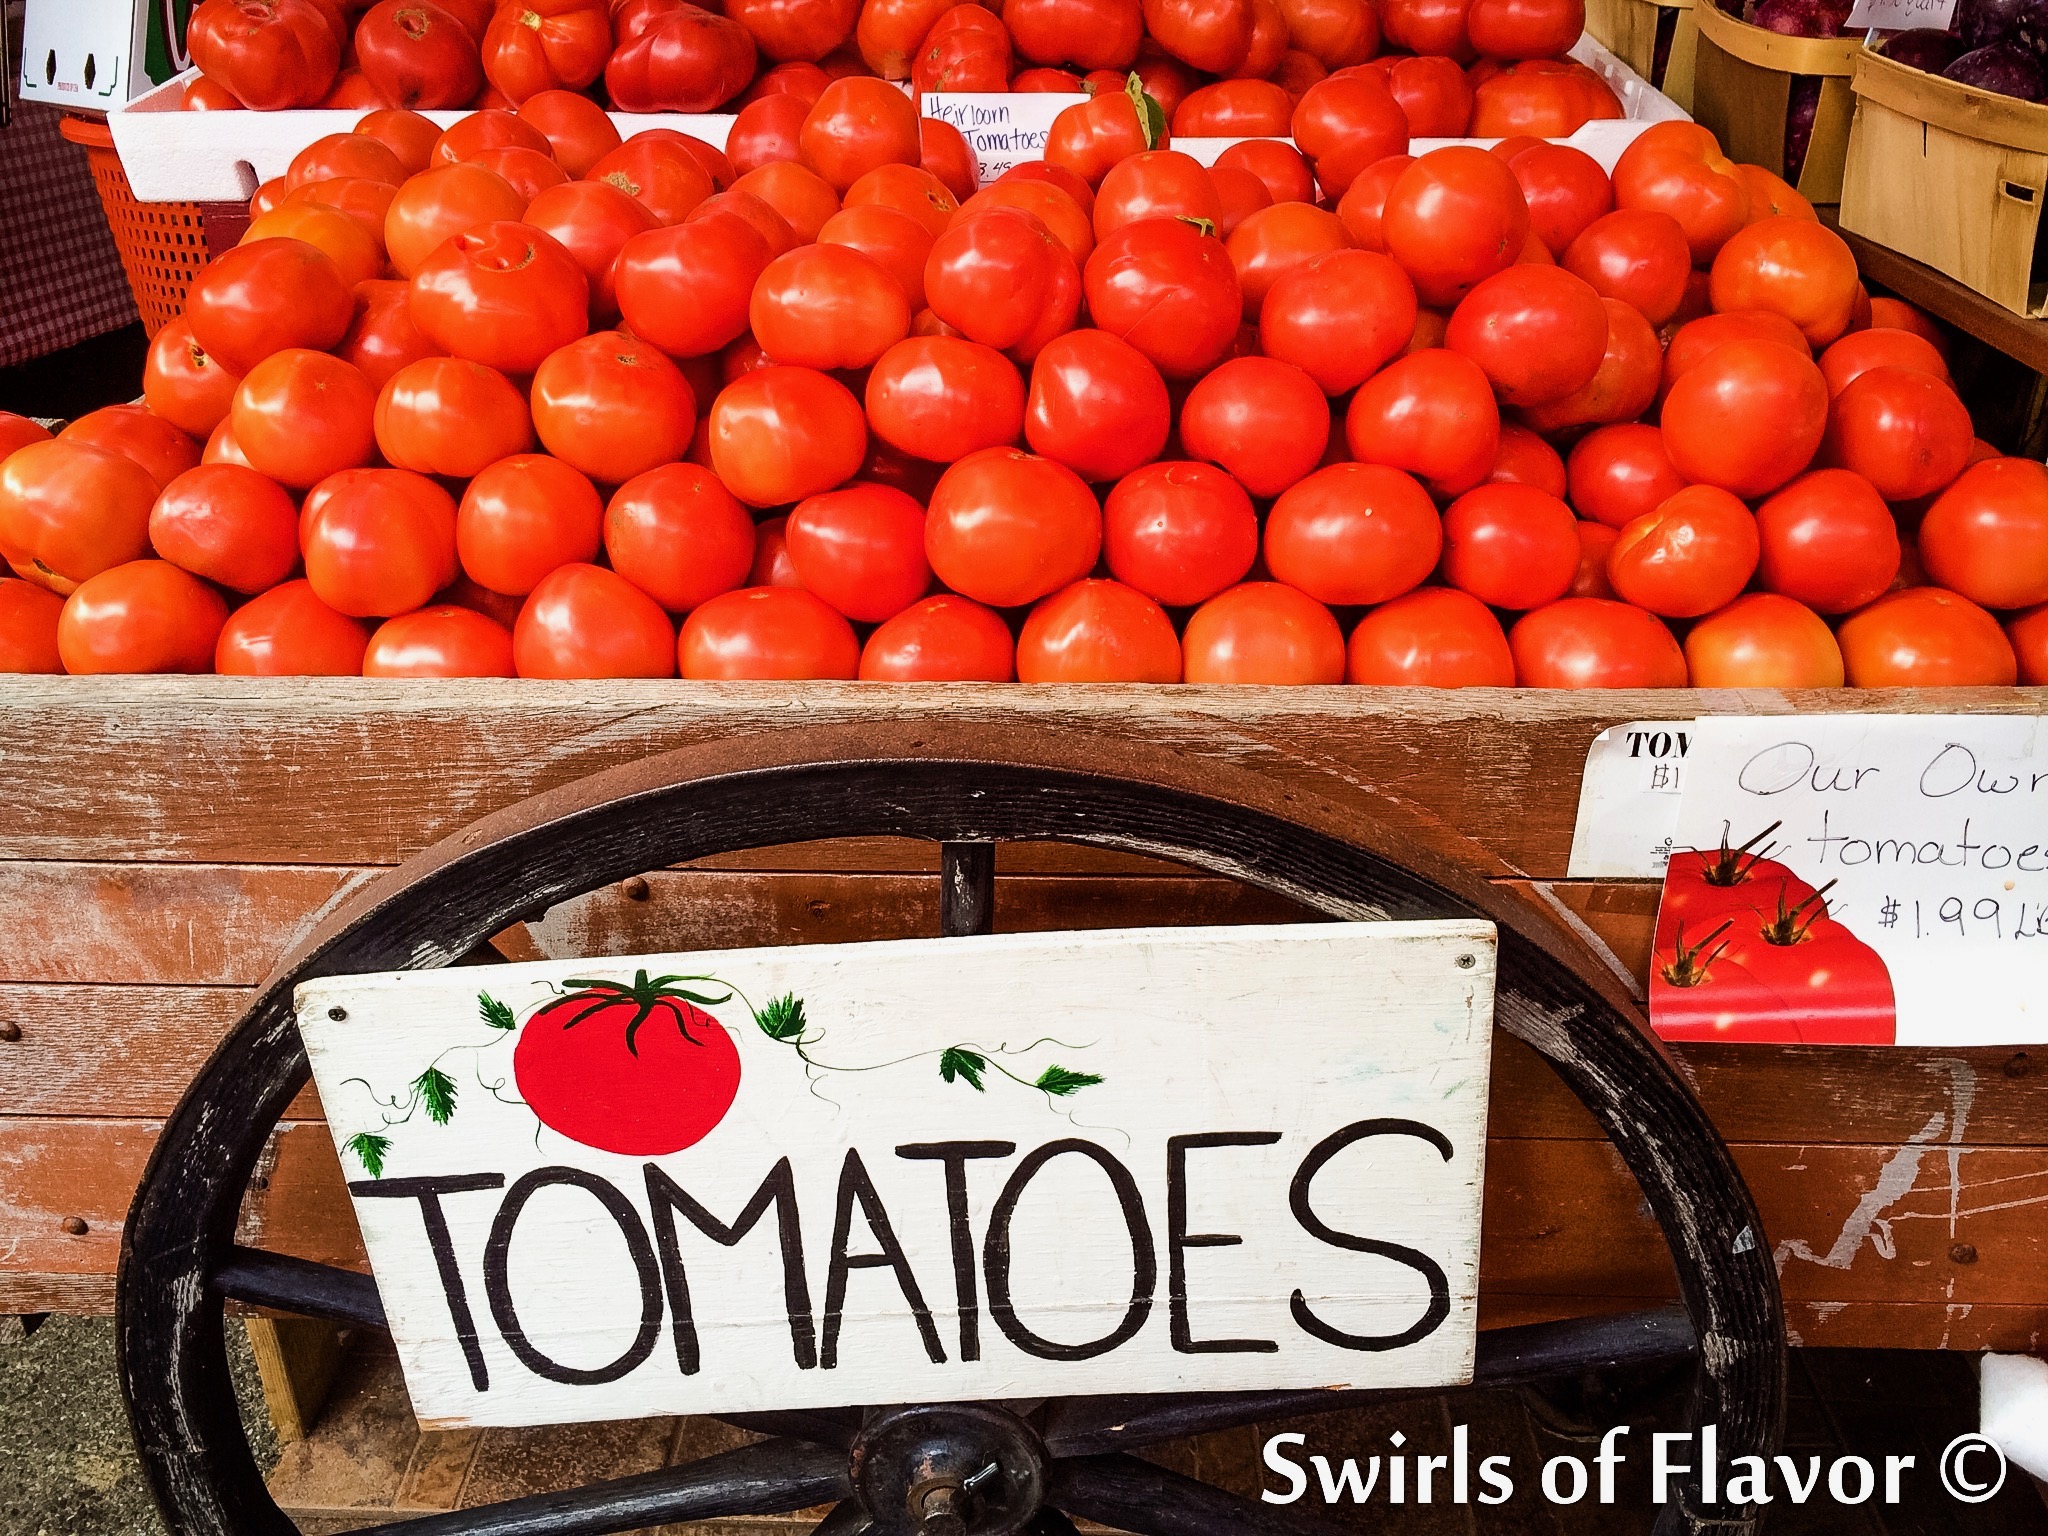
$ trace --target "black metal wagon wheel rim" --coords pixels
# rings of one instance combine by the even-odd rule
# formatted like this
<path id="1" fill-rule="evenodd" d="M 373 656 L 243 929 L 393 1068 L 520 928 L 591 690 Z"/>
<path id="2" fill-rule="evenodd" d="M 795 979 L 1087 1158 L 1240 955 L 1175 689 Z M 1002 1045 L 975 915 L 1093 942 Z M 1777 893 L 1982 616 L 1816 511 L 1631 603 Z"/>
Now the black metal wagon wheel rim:
<path id="1" fill-rule="evenodd" d="M 1112 737 L 982 720 L 951 726 L 907 722 L 779 733 L 674 752 L 571 784 L 484 819 L 358 892 L 286 960 L 196 1078 L 157 1143 L 124 1233 L 117 1311 L 122 1381 L 145 1474 L 175 1536 L 288 1536 L 295 1528 L 270 1497 L 249 1446 L 229 1376 L 223 1314 L 229 1300 L 356 1325 L 382 1326 L 383 1310 L 369 1275 L 235 1245 L 236 1219 L 265 1142 L 309 1074 L 291 1003 L 295 986 L 315 977 L 443 966 L 469 957 L 510 924 L 647 870 L 784 843 L 895 835 L 942 843 L 942 926 L 949 935 L 987 931 L 996 842 L 1049 839 L 1147 854 L 1233 877 L 1339 920 L 1483 917 L 1499 927 L 1496 1024 L 1540 1053 L 1596 1119 L 1635 1178 L 1674 1257 L 1683 1306 L 1481 1333 L 1474 1387 L 1509 1385 L 1634 1361 L 1694 1355 L 1690 1422 L 1716 1425 L 1724 1458 L 1772 1452 L 1782 1427 L 1785 1356 L 1781 1298 L 1753 1204 L 1724 1146 L 1646 1028 L 1630 992 L 1586 943 L 1531 899 L 1479 877 L 1479 851 L 1389 799 L 1372 815 L 1291 790 L 1259 775 Z M 829 1536 L 1059 1536 L 1078 1517 L 1150 1536 L 1304 1536 L 1334 1528 L 1306 1507 L 1257 1503 L 1142 1461 L 1131 1452 L 1191 1434 L 1351 1406 L 1375 1394 L 1317 1391 L 1063 1399 L 1016 1414 L 999 1405 L 755 1414 L 730 1419 L 772 1438 L 688 1465 L 390 1526 L 414 1536 L 570 1536 L 837 1504 L 819 1529 Z M 1749 1531 L 1756 1511 L 1702 1504 L 1695 1480 L 1655 1516 L 1658 1533 Z"/>

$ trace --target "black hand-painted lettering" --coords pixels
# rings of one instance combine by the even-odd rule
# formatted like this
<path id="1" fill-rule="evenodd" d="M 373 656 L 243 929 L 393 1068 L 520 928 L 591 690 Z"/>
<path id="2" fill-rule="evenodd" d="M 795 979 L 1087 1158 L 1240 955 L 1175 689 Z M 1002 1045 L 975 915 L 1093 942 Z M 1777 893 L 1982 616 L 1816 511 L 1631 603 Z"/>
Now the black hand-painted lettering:
<path id="1" fill-rule="evenodd" d="M 886 1267 L 892 1270 L 902 1293 L 911 1310 L 929 1358 L 936 1365 L 947 1361 L 929 1308 L 877 1190 L 856 1150 L 847 1150 L 838 1186 L 827 1286 L 820 1364 L 823 1369 L 835 1369 L 849 1275 L 853 1269 Z M 872 1254 L 849 1254 L 853 1204 L 857 1203 L 881 1250 Z"/>
<path id="2" fill-rule="evenodd" d="M 1016 1153 L 1016 1143 L 963 1141 L 898 1146 L 895 1154 L 907 1160 L 935 1160 L 943 1163 L 959 1321 L 960 1360 L 979 1361 L 979 1301 L 977 1288 L 975 1243 L 968 1212 L 966 1165 L 967 1161 L 1006 1158 Z"/>
<path id="3" fill-rule="evenodd" d="M 1126 1166 L 1101 1146 L 1079 1138 L 1050 1142 L 1029 1154 L 1013 1173 L 992 1210 L 983 1260 L 990 1316 L 1013 1345 L 1040 1359 L 1083 1360 L 1106 1354 L 1137 1334 L 1150 1314 L 1157 1286 L 1157 1262 L 1152 1232 L 1135 1179 Z M 1017 1207 L 1031 1180 L 1054 1158 L 1071 1152 L 1093 1159 L 1107 1174 L 1126 1224 L 1133 1254 L 1133 1275 L 1130 1305 L 1116 1329 L 1100 1339 L 1070 1346 L 1045 1339 L 1024 1326 L 1017 1316 L 1011 1291 L 1012 1243 L 1011 1227 Z"/>
<path id="4" fill-rule="evenodd" d="M 1245 1339 L 1195 1340 L 1189 1314 L 1186 1249 L 1241 1246 L 1244 1237 L 1236 1234 L 1196 1234 L 1187 1232 L 1188 1208 L 1187 1152 L 1194 1149 L 1273 1145 L 1282 1138 L 1279 1132 L 1216 1132 L 1172 1137 L 1167 1145 L 1169 1278 L 1168 1287 L 1170 1337 L 1174 1350 L 1187 1354 L 1261 1352 L 1278 1352 L 1277 1341 Z"/>
<path id="5" fill-rule="evenodd" d="M 503 1174 L 475 1174 L 437 1177 L 415 1177 L 352 1181 L 347 1186 L 357 1198 L 417 1198 L 455 1333 L 464 1355 L 475 1391 L 488 1390 L 488 1371 L 440 1199 L 446 1195 L 502 1188 L 506 1182 Z"/>
<path id="6" fill-rule="evenodd" d="M 1398 1334 L 1356 1335 L 1339 1330 L 1313 1315 L 1301 1290 L 1293 1292 L 1290 1305 L 1295 1321 L 1306 1333 L 1340 1348 L 1370 1352 L 1397 1349 L 1420 1340 L 1440 1327 L 1450 1311 L 1448 1278 L 1441 1266 L 1426 1254 L 1406 1246 L 1338 1231 L 1323 1221 L 1312 1209 L 1309 1192 L 1316 1175 L 1336 1156 L 1359 1141 L 1381 1135 L 1401 1135 L 1421 1139 L 1437 1149 L 1446 1162 L 1454 1155 L 1452 1145 L 1440 1131 L 1423 1123 L 1406 1118 L 1376 1118 L 1357 1122 L 1336 1132 L 1315 1147 L 1297 1171 L 1290 1189 L 1290 1205 L 1297 1222 L 1312 1236 L 1332 1246 L 1391 1259 L 1422 1274 L 1429 1288 L 1430 1303 L 1421 1319 Z"/>
<path id="7" fill-rule="evenodd" d="M 735 1247 L 757 1224 L 772 1204 L 776 1210 L 785 1302 L 794 1360 L 799 1370 L 817 1367 L 816 1328 L 805 1269 L 803 1246 L 792 1165 L 786 1156 L 776 1164 L 732 1223 L 723 1223 L 651 1162 L 644 1169 L 654 1232 L 670 1311 L 678 1365 L 684 1375 L 696 1374 L 702 1365 L 685 1265 L 680 1250 L 675 1215 L 679 1210 L 698 1231 L 724 1247 Z"/>

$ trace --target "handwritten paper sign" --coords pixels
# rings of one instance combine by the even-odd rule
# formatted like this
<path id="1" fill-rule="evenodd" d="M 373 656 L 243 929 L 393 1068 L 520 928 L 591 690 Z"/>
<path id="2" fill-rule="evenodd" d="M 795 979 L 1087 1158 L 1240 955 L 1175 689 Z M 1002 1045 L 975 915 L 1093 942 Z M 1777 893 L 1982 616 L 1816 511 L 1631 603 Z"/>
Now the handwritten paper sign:
<path id="1" fill-rule="evenodd" d="M 1957 8 L 1957 0 L 1858 0 L 1844 24 L 1844 33 L 1851 33 L 1872 28 L 1887 31 L 1920 28 L 1947 30 Z"/>
<path id="2" fill-rule="evenodd" d="M 981 184 L 988 185 L 1019 163 L 1042 159 L 1053 120 L 1067 107 L 1087 102 L 1085 94 L 1027 93 L 928 93 L 923 96 L 922 114 L 949 123 L 962 133 L 977 158 Z"/>
<path id="3" fill-rule="evenodd" d="M 1588 747 L 1567 874 L 1572 879 L 1629 879 L 1661 877 L 1672 850 L 1686 775 L 1692 723 L 1640 721 L 1604 729 Z"/>
<path id="4" fill-rule="evenodd" d="M 1653 1024 L 1666 1037 L 1937 1045 L 2042 1043 L 2048 1036 L 2048 724 L 2035 717 L 1843 716 L 1702 719 L 1694 722 L 1677 834 L 1659 917 L 1651 996 Z"/>
<path id="5" fill-rule="evenodd" d="M 1462 921 L 1119 931 L 763 949 L 330 979 L 299 989 L 299 1020 L 418 1415 L 431 1426 L 511 1425 L 761 1409 L 1114 1392 L 1450 1384 L 1470 1378 L 1495 954 L 1491 925 Z"/>

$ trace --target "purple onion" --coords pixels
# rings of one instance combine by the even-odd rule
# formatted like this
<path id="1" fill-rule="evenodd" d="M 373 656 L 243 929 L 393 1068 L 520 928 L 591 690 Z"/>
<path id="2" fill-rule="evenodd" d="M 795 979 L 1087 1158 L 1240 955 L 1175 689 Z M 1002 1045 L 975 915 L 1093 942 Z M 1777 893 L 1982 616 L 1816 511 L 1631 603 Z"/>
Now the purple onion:
<path id="1" fill-rule="evenodd" d="M 1960 0 L 1951 25 L 1966 52 L 1981 49 L 2004 39 L 2016 22 L 2021 6 L 2021 0 Z"/>
<path id="2" fill-rule="evenodd" d="M 1902 31 L 1883 42 L 1881 49 L 1882 54 L 1909 67 L 1939 75 L 1964 52 L 1960 40 L 1948 32 L 1929 28 Z"/>
<path id="3" fill-rule="evenodd" d="M 2048 74 L 2044 74 L 2041 62 L 2028 50 L 2011 41 L 1976 49 L 1962 55 L 1942 72 L 1944 77 L 1961 83 L 2030 102 L 2041 102 L 2048 93 Z"/>

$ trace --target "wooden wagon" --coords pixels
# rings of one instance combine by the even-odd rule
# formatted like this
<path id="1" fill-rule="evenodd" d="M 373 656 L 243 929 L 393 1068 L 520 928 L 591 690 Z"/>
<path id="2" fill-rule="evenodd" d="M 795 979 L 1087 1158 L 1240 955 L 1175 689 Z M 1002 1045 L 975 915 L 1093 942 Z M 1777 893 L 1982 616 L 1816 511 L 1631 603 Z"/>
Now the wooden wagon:
<path id="1" fill-rule="evenodd" d="M 1797 711 L 2032 712 L 2039 704 L 2020 689 L 1897 694 L 1415 692 L 1355 689 L 1063 689 L 742 685 L 302 682 L 17 680 L 0 685 L 0 921 L 8 986 L 0 1001 L 0 1306 L 14 1313 L 107 1311 L 137 1178 L 179 1097 L 277 961 L 349 895 L 420 849 L 530 795 L 680 748 L 771 737 L 820 742 L 851 756 L 878 730 L 900 757 L 1055 731 L 1080 760 L 1170 762 L 1183 784 L 1257 779 L 1273 795 L 1385 816 L 1594 941 L 1639 988 L 1648 966 L 1657 885 L 1565 878 L 1583 763 L 1598 732 L 1629 720 Z M 2028 1051 L 1685 1045 L 1669 1052 L 1730 1148 L 1760 1212 L 1794 1344 L 2037 1350 L 2048 1314 L 2048 1254 L 2036 1208 L 2048 1198 L 2048 1096 Z M 1481 1276 L 1483 1329 L 1653 1307 L 1676 1294 L 1672 1260 L 1641 1192 L 1606 1135 L 1535 1051 L 1503 1036 L 1493 1072 Z M 522 959 L 935 934 L 944 899 L 937 846 L 904 838 L 840 839 L 660 867 L 525 917 L 492 939 L 501 956 Z M 1126 851 L 1023 841 L 996 853 L 992 922 L 997 930 L 1271 921 L 1310 915 L 1271 890 Z M 240 1216 L 237 1241 L 350 1268 L 361 1265 L 359 1240 L 317 1100 L 301 1092 L 268 1140 Z M 256 1329 L 272 1411 L 288 1434 L 302 1432 L 332 1358 L 319 1333 Z"/>

